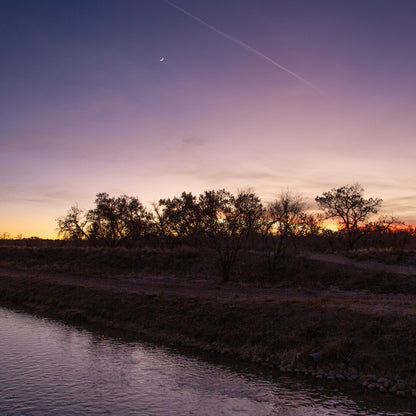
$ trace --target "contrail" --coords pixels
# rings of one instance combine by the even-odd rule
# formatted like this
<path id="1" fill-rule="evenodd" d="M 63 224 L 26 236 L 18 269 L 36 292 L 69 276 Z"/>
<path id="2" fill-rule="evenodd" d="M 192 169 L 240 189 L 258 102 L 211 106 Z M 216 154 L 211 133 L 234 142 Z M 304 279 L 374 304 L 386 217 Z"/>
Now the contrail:
<path id="1" fill-rule="evenodd" d="M 281 70 L 289 74 L 300 81 L 304 83 L 317 92 L 322 95 L 322 91 L 317 87 L 305 79 L 289 69 L 283 66 L 274 60 L 267 56 L 262 53 L 256 49 L 234 37 L 220 30 L 175 4 L 168 0 L 164 0 L 165 3 L 181 12 L 196 21 L 208 28 L 214 32 L 254 54 L 266 61 L 270 63 Z"/>

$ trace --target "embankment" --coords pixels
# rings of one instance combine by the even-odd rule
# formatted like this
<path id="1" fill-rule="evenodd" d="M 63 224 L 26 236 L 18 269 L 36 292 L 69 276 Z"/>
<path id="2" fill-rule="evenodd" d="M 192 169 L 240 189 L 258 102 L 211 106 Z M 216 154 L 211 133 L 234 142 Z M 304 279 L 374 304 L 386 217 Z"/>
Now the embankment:
<path id="1" fill-rule="evenodd" d="M 317 291 L 276 289 L 264 290 L 199 283 L 166 283 L 161 279 L 158 284 L 139 276 L 132 278 L 106 276 L 96 277 L 66 274 L 54 274 L 43 270 L 32 271 L 28 268 L 16 269 L 4 264 L 0 269 L 0 305 L 73 324 L 133 339 L 148 339 L 167 344 L 185 345 L 277 367 L 284 371 L 302 372 L 316 377 L 359 382 L 366 387 L 405 396 L 416 396 L 416 310 L 409 305 L 411 298 L 407 299 L 406 311 L 398 299 L 370 294 L 321 293 Z M 378 298 L 383 307 L 377 309 Z"/>

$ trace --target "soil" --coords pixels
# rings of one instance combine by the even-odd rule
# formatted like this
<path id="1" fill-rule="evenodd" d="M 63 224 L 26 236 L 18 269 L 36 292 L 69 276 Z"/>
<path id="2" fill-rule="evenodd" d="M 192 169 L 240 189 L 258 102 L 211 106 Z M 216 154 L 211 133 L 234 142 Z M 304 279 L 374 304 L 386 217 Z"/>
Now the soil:
<path id="1" fill-rule="evenodd" d="M 308 303 L 312 301 L 331 307 L 342 306 L 354 311 L 378 317 L 395 316 L 416 316 L 416 299 L 414 295 L 398 294 L 375 294 L 365 290 L 343 291 L 334 286 L 328 290 L 297 288 L 261 287 L 253 287 L 236 284 L 224 284 L 206 279 L 197 280 L 180 276 L 157 275 L 153 276 L 149 274 L 98 276 L 93 277 L 81 274 L 55 273 L 33 270 L 29 274 L 27 270 L 7 267 L 4 263 L 0 265 L 0 278 L 6 278 L 21 281 L 23 285 L 29 281 L 33 285 L 37 282 L 50 283 L 59 285 L 74 286 L 94 289 L 113 295 L 128 294 L 151 295 L 162 295 L 168 297 L 195 297 L 216 300 L 232 300 L 239 303 L 265 302 L 276 304 L 291 302 Z M 331 256 L 331 262 L 335 262 L 336 258 L 343 260 L 342 256 Z M 311 258 L 317 259 L 318 255 Z M 367 268 L 369 262 L 365 262 Z M 324 255 L 326 259 L 329 255 Z"/>
<path id="2" fill-rule="evenodd" d="M 333 263 L 352 266 L 357 268 L 366 270 L 374 272 L 375 271 L 383 271 L 389 273 L 405 275 L 416 275 L 416 267 L 412 265 L 402 264 L 386 264 L 371 260 L 366 260 L 358 261 L 339 254 L 316 253 L 310 252 L 304 256 L 310 259 L 329 263 Z"/>

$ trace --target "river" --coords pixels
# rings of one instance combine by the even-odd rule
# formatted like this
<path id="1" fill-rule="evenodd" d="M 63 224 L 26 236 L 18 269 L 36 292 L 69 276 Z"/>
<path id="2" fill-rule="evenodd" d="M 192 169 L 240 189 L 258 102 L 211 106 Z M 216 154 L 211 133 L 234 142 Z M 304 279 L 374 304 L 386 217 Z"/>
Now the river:
<path id="1" fill-rule="evenodd" d="M 259 416 L 274 415 L 289 416 L 308 415 L 415 415 L 410 402 L 368 393 L 342 389 L 312 380 L 271 373 L 252 366 L 204 360 L 195 356 L 184 356 L 175 351 L 147 344 L 117 340 L 55 322 L 0 308 L 0 414 L 9 416 L 86 415 L 134 415 L 147 416 L 204 415 L 209 416 L 232 415 L 252 415 Z"/>

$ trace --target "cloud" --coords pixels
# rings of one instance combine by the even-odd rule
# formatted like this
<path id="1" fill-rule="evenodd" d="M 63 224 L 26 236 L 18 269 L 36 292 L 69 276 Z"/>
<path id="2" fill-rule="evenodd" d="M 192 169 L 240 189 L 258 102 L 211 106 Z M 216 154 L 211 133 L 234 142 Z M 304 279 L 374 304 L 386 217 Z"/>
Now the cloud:
<path id="1" fill-rule="evenodd" d="M 190 149 L 199 148 L 205 145 L 205 140 L 198 138 L 193 137 L 189 137 L 189 138 L 182 139 L 180 143 L 180 147 L 184 149 Z"/>

